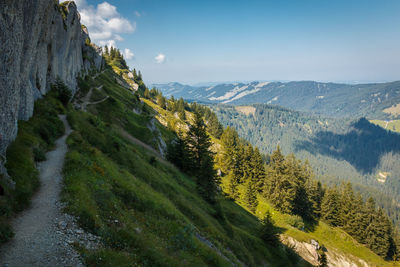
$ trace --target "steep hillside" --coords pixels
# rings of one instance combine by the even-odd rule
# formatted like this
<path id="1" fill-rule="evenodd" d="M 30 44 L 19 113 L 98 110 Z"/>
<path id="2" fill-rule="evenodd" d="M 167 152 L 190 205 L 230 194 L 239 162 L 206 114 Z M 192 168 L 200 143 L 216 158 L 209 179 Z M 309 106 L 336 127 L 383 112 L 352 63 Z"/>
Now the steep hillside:
<path id="1" fill-rule="evenodd" d="M 400 101 L 400 82 L 396 82 L 376 84 L 361 84 L 351 85 L 347 84 L 325 83 L 309 81 L 301 81 L 299 82 L 258 82 L 226 84 L 221 84 L 208 87 L 196 87 L 184 85 L 178 83 L 162 84 L 155 84 L 166 96 L 183 97 L 184 99 L 206 103 L 243 104 L 248 104 L 261 103 L 278 105 L 289 108 L 301 111 L 305 111 L 338 117 L 357 117 L 366 116 L 373 119 L 384 118 L 395 118 L 399 115 L 395 111 L 396 106 Z"/>
<path id="2" fill-rule="evenodd" d="M 299 259 L 290 259 L 284 247 L 274 248 L 264 244 L 257 234 L 260 223 L 256 218 L 231 201 L 221 198 L 218 206 L 210 205 L 199 196 L 193 179 L 183 174 L 172 165 L 164 160 L 157 151 L 160 134 L 166 141 L 175 137 L 173 133 L 153 118 L 158 114 L 146 101 L 142 103 L 131 91 L 115 83 L 115 74 L 109 69 L 94 79 L 88 79 L 81 86 L 87 88 L 97 88 L 102 85 L 101 90 L 94 89 L 90 102 L 95 102 L 99 99 L 107 99 L 101 103 L 88 105 L 87 112 L 69 109 L 68 118 L 74 131 L 68 141 L 70 149 L 64 170 L 65 182 L 64 199 L 68 203 L 67 210 L 79 218 L 79 223 L 87 230 L 100 236 L 104 243 L 104 247 L 95 251 L 79 248 L 86 263 L 91 266 L 156 265 L 160 266 L 193 265 L 211 265 L 220 266 L 245 264 L 256 266 L 268 264 L 286 266 L 294 265 Z M 172 116 L 177 124 L 179 120 Z"/>
<path id="3" fill-rule="evenodd" d="M 387 209 L 393 220 L 399 222 L 400 211 L 398 207 L 400 187 L 399 167 L 400 135 L 385 130 L 372 124 L 365 120 L 332 118 L 312 115 L 274 106 L 266 105 L 240 106 L 216 105 L 211 107 L 216 113 L 222 124 L 234 127 L 242 137 L 248 140 L 265 153 L 271 153 L 279 144 L 284 154 L 293 153 L 300 158 L 309 161 L 321 181 L 332 184 L 338 184 L 342 181 L 351 181 L 366 196 L 373 195 L 377 200 L 379 204 Z M 246 112 L 252 107 L 252 113 Z M 246 106 L 247 111 L 243 111 Z"/>

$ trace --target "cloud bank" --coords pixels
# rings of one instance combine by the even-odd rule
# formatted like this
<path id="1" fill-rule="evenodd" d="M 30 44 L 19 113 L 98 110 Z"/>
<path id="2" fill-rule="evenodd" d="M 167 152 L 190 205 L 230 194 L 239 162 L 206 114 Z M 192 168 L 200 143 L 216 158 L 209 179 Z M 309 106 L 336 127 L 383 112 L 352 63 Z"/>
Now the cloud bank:
<path id="1" fill-rule="evenodd" d="M 81 23 L 88 27 L 90 34 L 92 40 L 102 46 L 107 45 L 116 47 L 116 41 L 122 41 L 123 39 L 120 34 L 127 33 L 133 33 L 136 28 L 136 24 L 134 21 L 133 23 L 128 20 L 120 15 L 116 7 L 106 2 L 99 4 L 95 7 L 92 5 L 88 5 L 85 0 L 75 0 L 76 5 L 77 4 L 79 12 L 81 16 Z"/>

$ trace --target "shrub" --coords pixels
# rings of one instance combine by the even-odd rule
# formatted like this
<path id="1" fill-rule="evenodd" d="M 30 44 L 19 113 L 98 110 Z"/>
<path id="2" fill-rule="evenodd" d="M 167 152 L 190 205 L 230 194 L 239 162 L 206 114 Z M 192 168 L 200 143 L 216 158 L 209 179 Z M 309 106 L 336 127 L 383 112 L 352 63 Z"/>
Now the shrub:
<path id="1" fill-rule="evenodd" d="M 154 166 L 156 165 L 157 161 L 157 159 L 153 156 L 151 156 L 149 160 L 149 163 Z"/>
<path id="2" fill-rule="evenodd" d="M 304 223 L 303 219 L 300 216 L 296 215 L 286 215 L 285 218 L 285 222 L 291 226 L 303 231 L 305 226 Z"/>
<path id="3" fill-rule="evenodd" d="M 46 160 L 45 150 L 44 152 L 43 149 L 39 147 L 37 147 L 33 148 L 34 161 L 35 160 L 36 162 L 40 162 Z"/>
<path id="4" fill-rule="evenodd" d="M 260 236 L 263 241 L 271 245 L 273 245 L 277 244 L 279 240 L 278 237 L 278 233 L 274 225 L 274 222 L 269 211 L 267 211 L 263 220 L 261 221 L 262 225 L 260 231 Z"/>
<path id="5" fill-rule="evenodd" d="M 58 95 L 58 99 L 66 106 L 72 97 L 72 93 L 71 91 L 60 78 L 57 78 L 55 82 L 56 83 L 52 85 L 52 89 L 54 89 L 57 91 Z"/>
<path id="6" fill-rule="evenodd" d="M 0 243 L 3 243 L 11 239 L 14 235 L 14 234 L 11 228 L 7 223 L 0 221 Z"/>

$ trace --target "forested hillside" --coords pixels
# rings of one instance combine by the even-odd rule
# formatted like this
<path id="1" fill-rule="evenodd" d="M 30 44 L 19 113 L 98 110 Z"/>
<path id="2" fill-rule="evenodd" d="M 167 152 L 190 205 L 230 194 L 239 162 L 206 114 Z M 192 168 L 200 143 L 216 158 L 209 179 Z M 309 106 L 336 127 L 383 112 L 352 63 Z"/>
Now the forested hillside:
<path id="1" fill-rule="evenodd" d="M 360 117 L 364 116 L 373 119 L 395 118 L 399 116 L 398 105 L 400 102 L 400 82 L 381 83 L 369 84 L 349 84 L 327 83 L 308 81 L 295 81 L 291 82 L 261 82 L 220 84 L 208 87 L 198 87 L 183 85 L 178 83 L 162 84 L 153 85 L 158 88 L 167 96 L 183 97 L 184 99 L 206 103 L 245 104 L 271 104 L 278 105 L 296 110 L 317 113 L 337 117 Z"/>
<path id="2" fill-rule="evenodd" d="M 248 140 L 263 152 L 268 154 L 275 150 L 279 143 L 283 154 L 294 153 L 300 158 L 308 161 L 315 171 L 319 180 L 329 184 L 339 184 L 343 181 L 351 181 L 357 190 L 361 192 L 366 197 L 373 195 L 377 200 L 378 205 L 387 209 L 392 219 L 399 222 L 399 209 L 398 205 L 400 188 L 400 155 L 400 135 L 389 131 L 370 123 L 364 119 L 351 119 L 329 118 L 322 116 L 318 116 L 269 105 L 239 106 L 216 105 L 211 107 L 224 125 L 234 127 L 238 132 L 240 136 Z"/>

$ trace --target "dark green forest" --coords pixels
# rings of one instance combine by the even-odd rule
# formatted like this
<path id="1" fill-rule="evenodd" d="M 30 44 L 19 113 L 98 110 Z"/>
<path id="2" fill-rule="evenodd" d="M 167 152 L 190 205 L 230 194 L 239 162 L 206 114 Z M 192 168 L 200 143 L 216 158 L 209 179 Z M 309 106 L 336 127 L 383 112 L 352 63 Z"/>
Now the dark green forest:
<path id="1" fill-rule="evenodd" d="M 363 195 L 364 199 L 373 196 L 376 200 L 378 206 L 387 210 L 392 220 L 398 223 L 400 212 L 399 206 L 400 180 L 400 135 L 384 129 L 369 122 L 365 119 L 332 118 L 295 111 L 276 106 L 260 104 L 251 106 L 255 108 L 254 114 L 246 115 L 236 110 L 235 106 L 225 105 L 216 105 L 210 106 L 216 113 L 222 124 L 237 129 L 240 136 L 248 140 L 265 154 L 271 154 L 279 144 L 283 154 L 295 153 L 301 160 L 307 160 L 314 170 L 318 179 L 325 184 L 338 185 L 345 180 L 353 183 L 355 189 Z M 384 182 L 378 180 L 380 175 L 387 176 Z"/>

